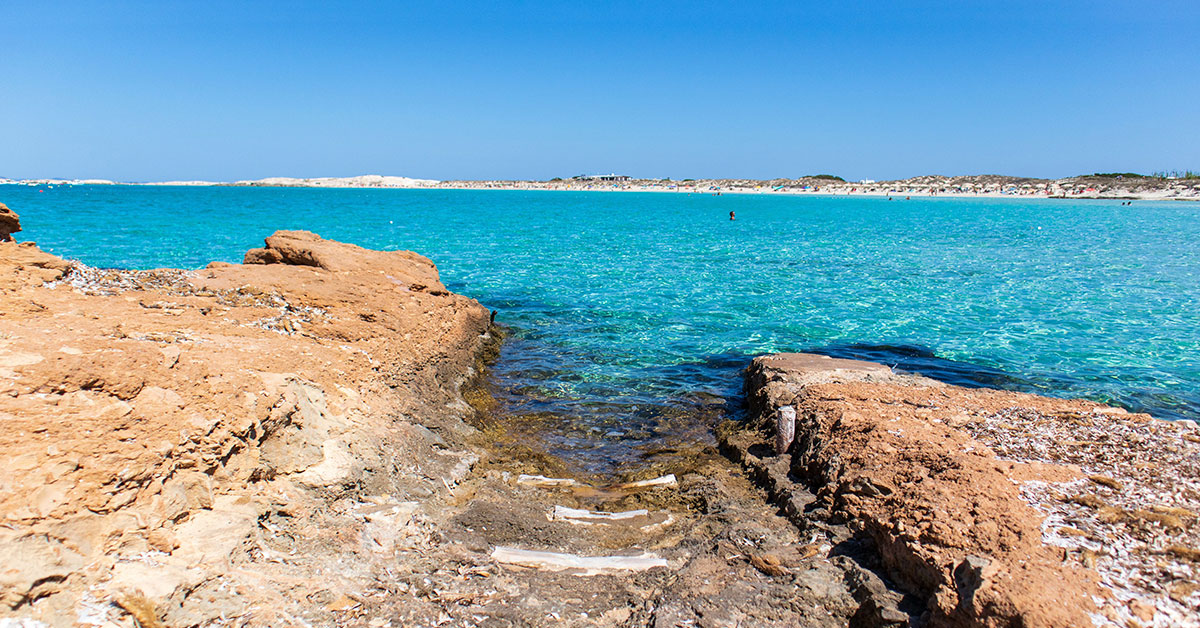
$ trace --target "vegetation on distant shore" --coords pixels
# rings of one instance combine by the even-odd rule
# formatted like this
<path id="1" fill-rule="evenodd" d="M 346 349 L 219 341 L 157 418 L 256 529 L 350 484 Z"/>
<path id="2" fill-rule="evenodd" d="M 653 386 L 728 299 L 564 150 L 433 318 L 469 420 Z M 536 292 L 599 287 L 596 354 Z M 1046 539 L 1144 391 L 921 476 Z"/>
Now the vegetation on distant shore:
<path id="1" fill-rule="evenodd" d="M 1164 179 L 1187 179 L 1189 180 L 1200 179 L 1200 172 L 1187 170 L 1185 171 L 1157 171 L 1149 175 L 1128 172 L 1122 173 L 1093 173 L 1090 177 L 1119 179 L 1128 178 L 1136 178 L 1143 179 L 1147 178 Z"/>
<path id="2" fill-rule="evenodd" d="M 1161 171 L 1153 173 L 1153 177 L 1164 179 L 1186 179 L 1191 180 L 1200 179 L 1200 172 L 1187 170 L 1185 171 Z"/>
<path id="3" fill-rule="evenodd" d="M 839 176 L 827 174 L 818 174 L 816 175 L 810 175 L 802 178 L 806 178 L 832 181 L 845 182 L 845 179 Z"/>

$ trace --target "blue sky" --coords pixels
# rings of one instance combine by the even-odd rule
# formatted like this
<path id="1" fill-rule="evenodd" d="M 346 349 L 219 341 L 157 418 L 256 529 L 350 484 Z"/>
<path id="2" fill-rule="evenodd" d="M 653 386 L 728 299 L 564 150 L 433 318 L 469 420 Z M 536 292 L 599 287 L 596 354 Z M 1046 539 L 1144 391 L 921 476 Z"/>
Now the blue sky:
<path id="1" fill-rule="evenodd" d="M 789 177 L 820 172 L 881 179 L 928 174 L 996 173 L 1056 177 L 1088 172 L 1200 168 L 1200 2 L 1035 2 L 1017 1 L 708 3 L 704 2 L 360 2 L 6 2 L 0 3 L 0 177 L 97 177 L 131 181 L 388 174 L 434 178 L 539 178 L 611 171 L 646 177 Z"/>

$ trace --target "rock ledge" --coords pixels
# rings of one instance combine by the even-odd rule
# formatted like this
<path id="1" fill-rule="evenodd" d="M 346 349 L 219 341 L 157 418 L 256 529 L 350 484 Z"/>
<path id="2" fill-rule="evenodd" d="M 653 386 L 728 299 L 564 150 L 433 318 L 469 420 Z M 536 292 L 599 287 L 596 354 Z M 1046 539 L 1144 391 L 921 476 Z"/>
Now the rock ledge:
<path id="1" fill-rule="evenodd" d="M 131 625 L 133 609 L 143 609 L 142 625 L 331 625 L 341 601 L 383 585 L 396 553 L 432 542 L 419 524 L 428 508 L 437 511 L 477 461 L 461 388 L 476 372 L 478 354 L 489 340 L 489 311 L 473 300 L 444 291 L 432 262 L 414 253 L 370 251 L 303 232 L 278 232 L 243 265 L 219 264 L 200 270 L 113 271 L 89 268 L 10 241 L 0 245 L 0 490 L 0 617 L 14 617 L 20 626 Z"/>
<path id="2" fill-rule="evenodd" d="M 958 388 L 876 364 L 804 354 L 780 354 L 755 358 L 746 376 L 752 427 L 734 427 L 722 435 L 724 446 L 770 484 L 775 499 L 804 519 L 846 524 L 878 557 L 881 573 L 897 592 L 926 600 L 922 621 L 935 626 L 1047 626 L 1084 625 L 1195 626 L 1200 615 L 1200 594 L 1196 586 L 1197 511 L 1200 506 L 1200 433 L 1192 422 L 1166 422 L 1085 401 L 1053 399 L 1005 391 Z M 784 407 L 795 408 L 795 440 L 782 456 L 774 453 L 775 423 Z"/>

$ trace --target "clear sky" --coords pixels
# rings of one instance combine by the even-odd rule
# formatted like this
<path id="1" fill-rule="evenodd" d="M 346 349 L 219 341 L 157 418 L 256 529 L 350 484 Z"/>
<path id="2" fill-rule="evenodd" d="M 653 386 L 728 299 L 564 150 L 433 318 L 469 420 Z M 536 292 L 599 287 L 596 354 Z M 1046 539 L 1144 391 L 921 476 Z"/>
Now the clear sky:
<path id="1" fill-rule="evenodd" d="M 0 1 L 0 177 L 93 177 L 132 181 L 386 174 L 431 178 L 545 178 L 603 171 L 650 177 L 790 177 L 827 172 L 855 179 L 982 173 L 1056 177 L 1095 171 L 1200 170 L 1200 1 L 1159 2 L 954 1 L 930 2 L 477 2 L 74 2 Z"/>

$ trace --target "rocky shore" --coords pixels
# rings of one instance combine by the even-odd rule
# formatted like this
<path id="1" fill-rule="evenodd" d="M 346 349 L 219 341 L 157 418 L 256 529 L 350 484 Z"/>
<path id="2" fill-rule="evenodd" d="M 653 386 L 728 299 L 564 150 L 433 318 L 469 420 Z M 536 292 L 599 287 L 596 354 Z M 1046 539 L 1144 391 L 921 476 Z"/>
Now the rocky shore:
<path id="1" fill-rule="evenodd" d="M 238 616 L 257 625 L 324 623 L 327 606 L 364 587 L 388 566 L 367 549 L 393 549 L 401 522 L 417 515 L 418 505 L 445 495 L 467 476 L 478 457 L 467 444 L 473 432 L 463 421 L 471 411 L 460 395 L 489 339 L 489 311 L 475 301 L 446 292 L 431 261 L 413 253 L 369 251 L 300 232 L 278 232 L 241 265 L 217 264 L 198 271 L 102 271 L 56 258 L 27 243 L 0 243 L 0 450 L 0 615 L 53 625 L 127 625 L 131 615 L 144 626 L 234 625 Z"/>
<path id="2" fill-rule="evenodd" d="M 752 421 L 723 429 L 722 446 L 757 478 L 798 526 L 824 531 L 883 578 L 892 597 L 914 601 L 922 624 L 943 626 L 1200 626 L 1200 528 L 1200 430 L 1190 421 L 1168 422 L 1089 402 L 985 389 L 963 389 L 870 363 L 800 353 L 757 357 L 748 371 L 747 390 Z M 774 439 L 791 425 L 795 434 L 780 454 Z"/>
<path id="3" fill-rule="evenodd" d="M 444 289 L 431 262 L 413 253 L 370 251 L 300 232 L 278 232 L 237 265 L 216 263 L 197 271 L 119 271 L 95 269 L 46 254 L 29 243 L 0 242 L 0 418 L 7 429 L 0 433 L 0 626 L 30 628 L 49 626 L 508 626 L 845 625 L 860 607 L 838 564 L 823 559 L 826 547 L 802 536 L 740 471 L 710 445 L 701 443 L 617 483 L 566 475 L 564 465 L 498 425 L 479 377 L 495 339 L 486 308 Z"/>
<path id="4" fill-rule="evenodd" d="M 0 435 L 0 626 L 62 626 L 508 626 L 845 625 L 859 608 L 841 569 L 768 504 L 759 490 L 711 445 L 699 444 L 617 483 L 565 475 L 565 465 L 540 451 L 526 436 L 513 437 L 489 414 L 490 398 L 479 377 L 496 340 L 488 309 L 445 290 L 432 263 L 414 253 L 370 251 L 300 232 L 278 232 L 238 264 L 215 263 L 199 270 L 118 271 L 95 269 L 46 254 L 30 243 L 0 242 L 0 417 L 6 428 Z"/>
<path id="5" fill-rule="evenodd" d="M 682 444 L 621 478 L 582 478 L 539 448 L 535 435 L 508 431 L 494 409 L 484 372 L 499 339 L 486 307 L 445 290 L 431 261 L 415 253 L 371 251 L 301 232 L 277 232 L 239 264 L 214 263 L 201 270 L 116 271 L 92 268 L 44 253 L 30 243 L 0 242 L 0 471 L 0 627 L 89 626 L 884 626 L 1197 626 L 1200 492 L 1200 434 L 1190 422 L 1168 423 L 1090 403 L 949 386 L 873 364 L 802 355 L 760 356 L 747 371 L 748 421 L 721 425 L 718 441 Z M 0 227 L 18 233 L 18 217 L 0 206 Z"/>

